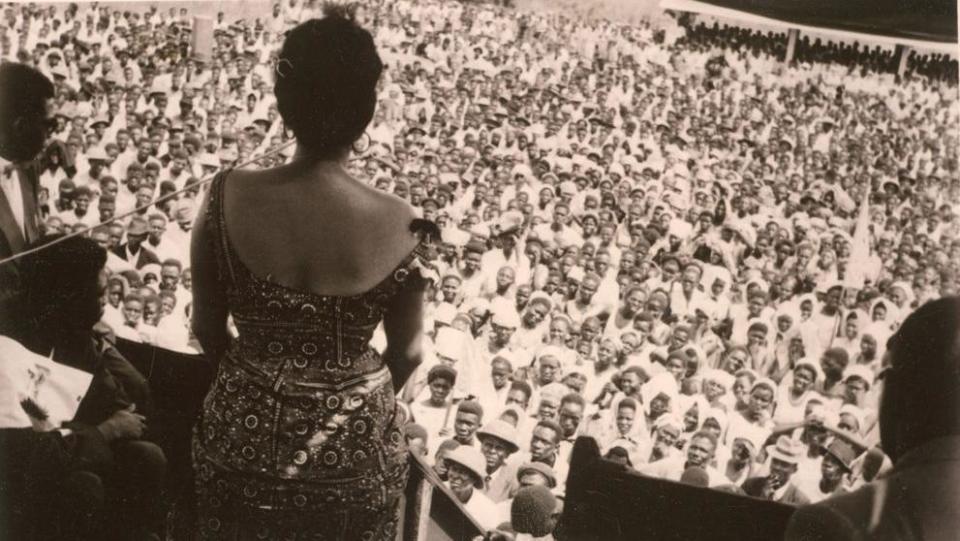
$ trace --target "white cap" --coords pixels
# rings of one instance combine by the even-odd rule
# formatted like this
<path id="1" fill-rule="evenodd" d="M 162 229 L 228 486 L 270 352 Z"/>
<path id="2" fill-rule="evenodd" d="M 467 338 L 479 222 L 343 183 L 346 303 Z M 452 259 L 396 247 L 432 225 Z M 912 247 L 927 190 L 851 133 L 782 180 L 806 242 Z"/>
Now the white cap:
<path id="1" fill-rule="evenodd" d="M 461 331 L 452 327 L 442 327 L 437 333 L 434 346 L 434 351 L 438 355 L 451 359 L 456 362 L 462 361 L 466 353 L 466 345 L 470 338 Z"/>

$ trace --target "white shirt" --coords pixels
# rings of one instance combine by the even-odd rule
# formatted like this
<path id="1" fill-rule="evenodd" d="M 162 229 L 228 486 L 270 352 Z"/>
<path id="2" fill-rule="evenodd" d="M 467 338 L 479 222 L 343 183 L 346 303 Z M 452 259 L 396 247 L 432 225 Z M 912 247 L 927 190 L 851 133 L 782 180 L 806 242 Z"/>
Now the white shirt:
<path id="1" fill-rule="evenodd" d="M 500 516 L 496 505 L 484 494 L 480 490 L 475 488 L 468 502 L 464 503 L 464 507 L 467 511 L 484 529 L 489 530 L 495 529 L 500 524 L 499 520 Z"/>
<path id="2" fill-rule="evenodd" d="M 18 172 L 14 169 L 10 172 L 9 176 L 2 170 L 9 166 L 13 166 L 10 162 L 0 159 L 0 187 L 6 197 L 12 212 L 13 217 L 17 224 L 22 234 L 26 237 L 24 225 L 25 221 L 24 200 Z"/>
<path id="3" fill-rule="evenodd" d="M 164 235 L 157 245 L 153 245 L 149 238 L 145 241 L 145 246 L 155 254 L 162 264 L 166 259 L 178 259 L 184 267 L 189 266 L 190 261 L 184 259 L 184 250 L 178 245 Z"/>

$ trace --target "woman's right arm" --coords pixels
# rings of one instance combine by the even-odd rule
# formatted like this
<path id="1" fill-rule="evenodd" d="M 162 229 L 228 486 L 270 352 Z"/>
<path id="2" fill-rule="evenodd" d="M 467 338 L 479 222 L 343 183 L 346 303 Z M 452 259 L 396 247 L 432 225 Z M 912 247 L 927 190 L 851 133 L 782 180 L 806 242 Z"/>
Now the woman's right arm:
<path id="1" fill-rule="evenodd" d="M 390 302 L 384 316 L 384 329 L 387 340 L 384 358 L 391 372 L 394 388 L 398 392 L 405 384 L 422 360 L 423 310 L 424 281 L 418 277 L 416 283 L 403 288 Z"/>
<path id="2" fill-rule="evenodd" d="M 229 335 L 227 329 L 228 312 L 226 294 L 218 276 L 216 256 L 210 248 L 215 240 L 206 216 L 209 199 L 209 193 L 198 212 L 198 216 L 194 225 L 191 242 L 191 269 L 193 282 L 192 287 L 193 300 L 192 329 L 209 361 L 216 365 L 229 344 Z"/>

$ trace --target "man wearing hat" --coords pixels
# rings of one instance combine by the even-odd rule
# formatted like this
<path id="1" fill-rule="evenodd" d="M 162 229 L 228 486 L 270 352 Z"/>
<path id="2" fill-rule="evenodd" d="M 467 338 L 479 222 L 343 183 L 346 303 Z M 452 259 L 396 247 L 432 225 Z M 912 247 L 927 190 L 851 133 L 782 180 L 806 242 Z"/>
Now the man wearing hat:
<path id="1" fill-rule="evenodd" d="M 809 497 L 812 503 L 816 503 L 834 495 L 842 494 L 849 491 L 849 476 L 852 472 L 852 465 L 858 454 L 849 443 L 839 438 L 835 438 L 825 449 L 820 469 L 820 476 L 810 476 L 796 480 L 801 491 Z"/>
<path id="2" fill-rule="evenodd" d="M 769 453 L 770 461 L 769 472 L 768 476 L 759 476 L 748 479 L 742 485 L 743 490 L 749 495 L 757 498 L 775 501 L 791 505 L 805 505 L 811 502 L 809 498 L 792 482 L 792 478 L 796 472 L 802 453 L 802 444 L 784 435 L 779 437 Z"/>
<path id="3" fill-rule="evenodd" d="M 515 248 L 524 222 L 524 215 L 517 211 L 509 211 L 502 214 L 492 229 L 498 244 L 497 248 L 483 254 L 480 262 L 483 269 L 500 269 L 505 266 L 512 268 L 516 276 L 516 283 L 524 283 L 528 281 L 529 271 L 529 262 L 523 253 Z M 486 285 L 488 290 L 496 290 L 494 280 L 490 279 Z"/>
<path id="4" fill-rule="evenodd" d="M 86 156 L 88 167 L 85 171 L 81 172 L 74 176 L 73 180 L 76 186 L 82 186 L 95 187 L 99 185 L 99 181 L 108 171 L 107 167 L 112 160 L 105 150 L 99 146 L 95 146 L 87 151 Z"/>
<path id="5" fill-rule="evenodd" d="M 559 458 L 559 445 L 562 438 L 563 431 L 559 424 L 551 420 L 541 419 L 534 427 L 530 438 L 529 451 L 517 452 L 509 459 L 515 466 L 528 462 L 539 462 L 551 467 L 556 474 L 558 490 L 562 491 L 566 480 L 569 464 Z M 515 493 L 518 488 L 517 482 L 513 479 L 511 492 Z"/>
<path id="6" fill-rule="evenodd" d="M 528 462 L 520 465 L 516 469 L 516 476 L 518 487 L 517 492 L 527 487 L 540 486 L 552 491 L 556 488 L 557 484 L 556 474 L 550 466 L 539 462 Z M 514 498 L 511 497 L 496 504 L 501 522 L 511 522 L 510 512 Z"/>
<path id="7" fill-rule="evenodd" d="M 507 458 L 519 450 L 516 427 L 503 420 L 496 418 L 476 433 L 480 443 L 480 449 L 486 460 L 486 466 L 484 480 L 484 492 L 495 504 L 509 498 L 510 490 L 515 473 L 515 469 L 507 465 Z"/>
<path id="8" fill-rule="evenodd" d="M 446 454 L 444 459 L 447 467 L 448 480 L 446 485 L 471 516 L 486 530 L 495 529 L 499 524 L 496 505 L 482 492 L 484 485 L 484 479 L 486 475 L 486 460 L 479 450 L 473 447 L 459 446 Z"/>
<path id="9" fill-rule="evenodd" d="M 160 260 L 153 252 L 146 248 L 143 244 L 147 237 L 149 232 L 149 226 L 146 219 L 136 216 L 131 219 L 126 230 L 127 242 L 117 246 L 112 250 L 117 256 L 131 264 L 138 270 L 148 264 L 161 264 Z"/>

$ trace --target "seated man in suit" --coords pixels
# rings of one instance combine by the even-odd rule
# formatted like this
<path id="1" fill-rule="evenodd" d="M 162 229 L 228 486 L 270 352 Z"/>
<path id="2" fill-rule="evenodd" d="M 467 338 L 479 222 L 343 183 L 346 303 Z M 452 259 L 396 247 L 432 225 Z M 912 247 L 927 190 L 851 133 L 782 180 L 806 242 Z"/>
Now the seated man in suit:
<path id="1" fill-rule="evenodd" d="M 960 528 L 960 297 L 947 297 L 925 304 L 908 317 L 887 343 L 890 366 L 883 374 L 883 389 L 879 414 L 881 446 L 895 465 L 891 472 L 854 492 L 829 498 L 815 505 L 800 509 L 791 519 L 785 539 L 798 541 L 887 540 L 909 540 L 944 541 L 956 539 Z"/>
<path id="2" fill-rule="evenodd" d="M 77 460 L 70 448 L 79 444 L 52 445 L 74 459 L 54 462 L 54 464 L 78 462 L 101 479 L 109 494 L 116 495 L 116 500 L 109 499 L 111 527 L 127 533 L 129 539 L 152 539 L 162 531 L 163 515 L 161 493 L 167 460 L 158 446 L 143 439 L 150 402 L 146 379 L 107 342 L 95 336 L 93 328 L 101 316 L 106 290 L 105 251 L 92 240 L 82 237 L 74 237 L 29 255 L 23 260 L 24 303 L 19 313 L 25 323 L 19 333 L 10 336 L 31 351 L 60 363 L 93 374 L 93 379 L 72 421 L 64 426 L 79 434 L 96 460 Z M 45 437 L 52 432 L 41 432 L 36 438 L 21 434 L 11 441 L 19 442 L 17 449 L 28 449 L 36 443 L 38 450 L 52 447 Z M 46 237 L 37 242 L 36 247 L 58 237 Z M 29 459 L 32 454 L 23 450 L 19 456 Z M 5 460 L 4 468 L 18 469 Z"/>

